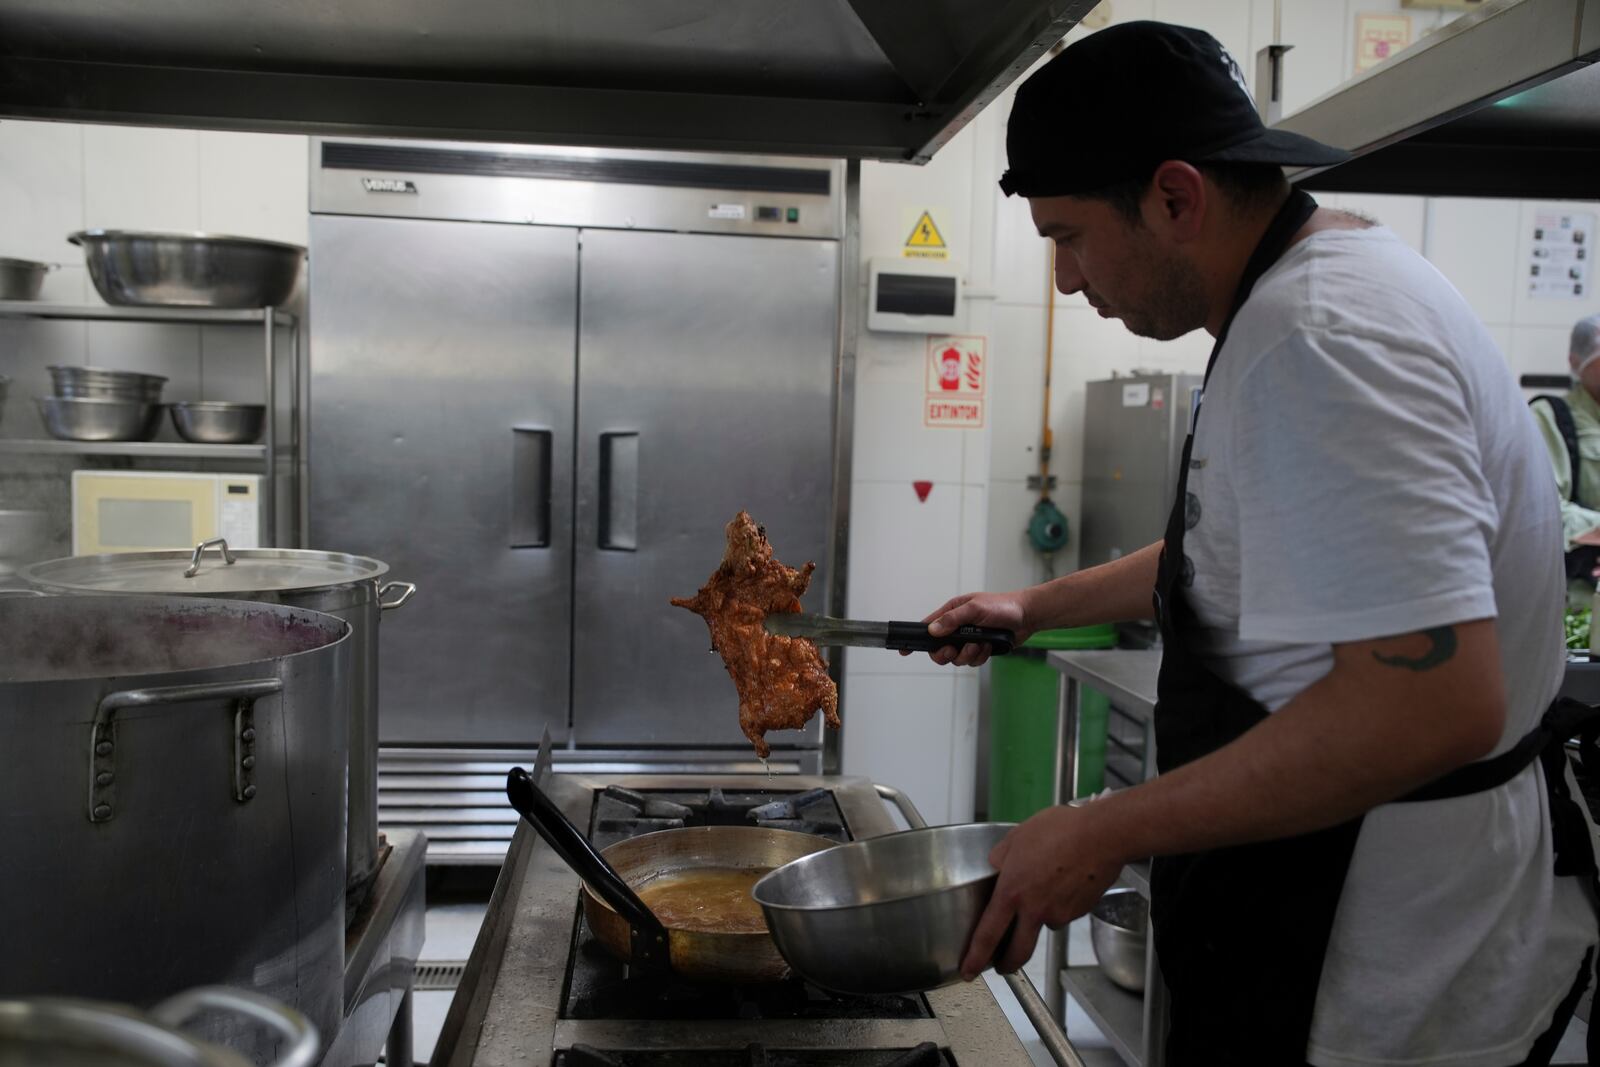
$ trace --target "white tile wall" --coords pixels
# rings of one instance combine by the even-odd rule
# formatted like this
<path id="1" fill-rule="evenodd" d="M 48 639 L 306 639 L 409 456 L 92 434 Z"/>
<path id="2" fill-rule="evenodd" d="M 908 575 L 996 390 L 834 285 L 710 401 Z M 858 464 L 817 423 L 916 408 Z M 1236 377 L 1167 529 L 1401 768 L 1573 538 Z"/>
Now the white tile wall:
<path id="1" fill-rule="evenodd" d="M 1570 324 L 1563 326 L 1534 326 L 1520 325 L 1509 328 L 1510 339 L 1507 355 L 1514 375 L 1535 374 L 1563 374 L 1568 372 L 1568 349 L 1571 331 Z"/>
<path id="2" fill-rule="evenodd" d="M 84 227 L 84 146 L 83 127 L 68 124 L 0 121 L 0 255 L 57 263 L 76 263 L 81 270 L 81 257 L 66 241 L 67 235 Z M 71 276 L 69 281 L 58 272 L 47 280 L 52 290 L 72 291 L 81 284 L 81 276 Z"/>
<path id="3" fill-rule="evenodd" d="M 941 482 L 936 478 L 926 501 L 919 501 L 909 478 L 904 481 L 854 483 L 850 535 L 850 570 L 849 611 L 852 617 L 872 619 L 919 619 L 950 596 L 965 590 L 960 587 L 963 486 L 953 480 Z"/>
<path id="4" fill-rule="evenodd" d="M 171 231 L 195 231 L 202 228 L 200 185 L 200 135 L 198 131 L 93 125 L 84 127 L 84 215 L 87 226 L 96 228 Z"/>
<path id="5" fill-rule="evenodd" d="M 863 776 L 905 790 L 931 825 L 952 822 L 952 803 L 956 798 L 951 787 L 952 763 L 958 756 L 951 740 L 957 724 L 954 709 L 957 671 L 948 668 L 934 675 L 859 674 L 848 677 L 841 714 L 843 726 L 842 767 L 844 774 Z M 975 760 L 963 759 L 963 763 L 975 766 Z"/>
<path id="6" fill-rule="evenodd" d="M 304 245 L 308 239 L 308 138 L 298 136 L 205 131 L 198 133 L 199 226 L 206 231 L 279 240 Z"/>
<path id="7" fill-rule="evenodd" d="M 1453 198 L 1427 201 L 1427 243 L 1424 254 L 1444 273 L 1486 322 L 1502 324 L 1514 322 L 1514 291 L 1518 277 L 1517 264 L 1518 235 L 1521 205 L 1518 201 Z"/>

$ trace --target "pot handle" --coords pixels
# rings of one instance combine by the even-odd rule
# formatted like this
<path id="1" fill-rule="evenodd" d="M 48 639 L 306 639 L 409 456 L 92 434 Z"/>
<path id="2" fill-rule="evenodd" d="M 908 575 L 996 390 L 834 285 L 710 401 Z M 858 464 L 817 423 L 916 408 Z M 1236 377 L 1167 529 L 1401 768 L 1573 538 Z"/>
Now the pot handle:
<path id="1" fill-rule="evenodd" d="M 669 943 L 666 929 L 619 874 L 538 785 L 527 771 L 519 766 L 508 771 L 506 790 L 509 801 L 565 862 L 608 904 L 629 923 L 632 962 L 636 965 L 658 969 L 670 969 Z"/>
<path id="2" fill-rule="evenodd" d="M 909 797 L 896 788 L 881 784 L 875 783 L 873 787 L 881 799 L 891 802 L 900 812 L 911 829 L 921 829 L 928 826 L 926 821 Z"/>
<path id="3" fill-rule="evenodd" d="M 226 566 L 236 563 L 236 558 L 231 551 L 225 538 L 218 537 L 203 541 L 194 548 L 189 566 L 184 572 L 183 576 L 187 579 L 193 578 L 199 573 L 203 554 L 208 547 L 219 547 Z"/>
<path id="4" fill-rule="evenodd" d="M 299 1012 L 265 996 L 222 986 L 203 986 L 174 995 L 153 1007 L 149 1015 L 168 1027 L 179 1028 L 205 1011 L 226 1011 L 248 1016 L 274 1030 L 288 1043 L 288 1050 L 270 1067 L 311 1067 L 319 1050 L 319 1037 L 315 1026 Z"/>
<path id="5" fill-rule="evenodd" d="M 418 588 L 414 583 L 399 581 L 391 581 L 380 586 L 377 591 L 381 611 L 388 611 L 400 608 L 414 596 Z M 386 602 L 382 599 L 391 591 L 399 588 L 401 594 L 396 600 Z"/>
<path id="6" fill-rule="evenodd" d="M 108 822 L 115 814 L 115 715 L 122 709 L 225 699 L 233 701 L 233 767 L 235 799 L 242 804 L 257 795 L 254 781 L 256 733 L 254 725 L 254 703 L 260 698 L 280 693 L 284 685 L 279 678 L 265 678 L 110 692 L 99 700 L 91 730 L 90 747 L 90 790 L 89 818 L 91 822 Z"/>

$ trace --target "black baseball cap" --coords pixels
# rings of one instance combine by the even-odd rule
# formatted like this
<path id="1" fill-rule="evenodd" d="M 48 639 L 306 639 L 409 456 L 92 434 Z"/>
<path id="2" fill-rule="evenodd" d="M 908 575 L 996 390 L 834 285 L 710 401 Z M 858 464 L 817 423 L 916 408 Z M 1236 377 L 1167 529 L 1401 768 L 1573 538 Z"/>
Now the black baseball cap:
<path id="1" fill-rule="evenodd" d="M 1326 166 L 1348 161 L 1350 154 L 1295 133 L 1267 128 L 1261 121 L 1239 65 L 1214 37 L 1204 31 L 1153 21 L 1134 21 L 1105 28 L 1077 41 L 1036 72 L 1018 89 L 1007 129 L 1008 168 L 1000 182 L 1002 192 L 1030 197 L 1083 194 L 1148 174 L 1162 161 L 1256 163 L 1289 166 Z"/>

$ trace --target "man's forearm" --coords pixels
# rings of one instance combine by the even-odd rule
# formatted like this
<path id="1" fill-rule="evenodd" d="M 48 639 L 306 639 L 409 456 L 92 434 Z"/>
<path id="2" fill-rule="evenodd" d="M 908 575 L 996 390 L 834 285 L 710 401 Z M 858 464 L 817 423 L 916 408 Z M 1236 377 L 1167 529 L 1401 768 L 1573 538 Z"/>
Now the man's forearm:
<path id="1" fill-rule="evenodd" d="M 1170 855 L 1290 836 L 1328 827 L 1363 813 L 1490 751 L 1503 725 L 1504 707 L 1499 694 L 1499 658 L 1492 622 L 1485 621 L 1413 636 L 1414 647 L 1389 656 L 1376 641 L 1357 647 L 1345 669 L 1340 666 L 1234 742 L 1140 786 L 1096 802 L 1096 821 L 1109 847 L 1119 851 L 1124 862 L 1153 855 Z M 1432 635 L 1450 632 L 1448 650 L 1421 647 Z M 1442 652 L 1457 670 L 1428 666 Z"/>
<path id="2" fill-rule="evenodd" d="M 1028 614 L 1036 629 L 1080 626 L 1152 618 L 1152 596 L 1162 544 L 1157 542 L 1117 560 L 1068 575 L 1029 589 Z"/>

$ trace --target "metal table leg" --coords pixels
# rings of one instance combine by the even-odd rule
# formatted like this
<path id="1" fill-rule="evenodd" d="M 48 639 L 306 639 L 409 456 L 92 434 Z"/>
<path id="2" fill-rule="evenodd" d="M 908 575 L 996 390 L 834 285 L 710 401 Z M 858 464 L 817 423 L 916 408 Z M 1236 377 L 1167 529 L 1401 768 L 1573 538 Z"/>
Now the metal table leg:
<path id="1" fill-rule="evenodd" d="M 413 1034 L 413 990 L 409 985 L 404 992 L 390 1028 L 385 1048 L 385 1067 L 413 1067 L 414 1059 Z"/>
<path id="2" fill-rule="evenodd" d="M 1079 750 L 1081 686 L 1076 679 L 1063 677 L 1059 699 L 1054 778 L 1054 801 L 1058 804 L 1068 803 L 1076 797 L 1079 784 L 1078 754 Z M 1060 974 L 1066 964 L 1067 930 L 1049 930 L 1047 935 L 1045 1001 L 1054 1017 L 1065 1022 L 1065 991 Z"/>

